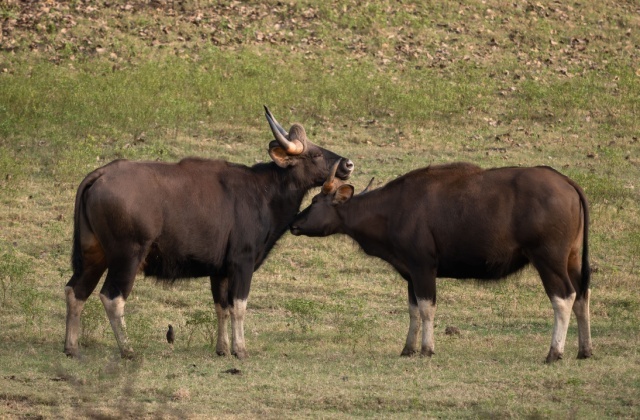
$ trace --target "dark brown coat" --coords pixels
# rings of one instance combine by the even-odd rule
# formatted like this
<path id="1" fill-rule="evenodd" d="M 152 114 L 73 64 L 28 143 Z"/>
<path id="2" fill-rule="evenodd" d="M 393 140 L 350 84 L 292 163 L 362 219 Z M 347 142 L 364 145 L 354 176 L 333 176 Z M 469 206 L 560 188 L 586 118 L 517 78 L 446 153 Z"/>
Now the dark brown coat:
<path id="1" fill-rule="evenodd" d="M 532 263 L 539 273 L 546 291 L 553 304 L 556 318 L 551 348 L 547 360 L 552 361 L 562 356 L 571 306 L 577 314 L 580 333 L 579 357 L 591 356 L 588 308 L 590 272 L 588 260 L 588 230 L 589 218 L 587 201 L 581 188 L 567 177 L 548 167 L 483 169 L 467 162 L 446 165 L 432 166 L 410 172 L 373 191 L 354 196 L 352 186 L 330 178 L 310 206 L 298 215 L 291 228 L 292 233 L 319 237 L 341 232 L 355 239 L 365 252 L 389 262 L 407 282 L 410 313 L 424 322 L 422 354 L 433 354 L 432 320 L 436 302 L 436 277 L 490 279 L 502 279 Z M 415 337 L 418 320 L 413 320 L 403 354 L 410 354 L 416 351 Z"/>
<path id="2" fill-rule="evenodd" d="M 77 338 L 82 307 L 106 270 L 107 275 L 100 293 L 122 353 L 125 357 L 131 353 L 124 327 L 124 303 L 132 289 L 137 271 L 143 271 L 147 275 L 169 280 L 207 276 L 211 278 L 211 288 L 219 320 L 217 352 L 221 354 L 230 353 L 225 321 L 231 316 L 234 337 L 233 352 L 239 357 L 245 357 L 243 319 L 253 273 L 262 263 L 295 216 L 307 190 L 323 184 L 333 164 L 339 165 L 338 176 L 346 179 L 353 170 L 353 162 L 308 141 L 302 125 L 294 124 L 288 134 L 266 109 L 266 116 L 276 140 L 270 143 L 269 152 L 273 162 L 257 164 L 250 167 L 219 160 L 188 158 L 176 163 L 116 161 L 95 170 L 82 181 L 77 192 L 74 221 L 73 275 L 67 285 L 67 327 L 65 352 L 72 356 L 78 353 Z"/>

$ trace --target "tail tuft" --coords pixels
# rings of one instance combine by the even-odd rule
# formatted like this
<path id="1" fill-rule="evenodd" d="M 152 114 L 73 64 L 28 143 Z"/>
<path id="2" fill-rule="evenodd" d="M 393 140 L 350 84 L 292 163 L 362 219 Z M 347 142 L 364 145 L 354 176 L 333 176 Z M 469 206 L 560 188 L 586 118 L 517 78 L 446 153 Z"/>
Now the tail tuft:
<path id="1" fill-rule="evenodd" d="M 572 186 L 575 188 L 580 198 L 583 214 L 583 242 L 581 272 L 582 270 L 581 287 L 577 297 L 585 297 L 590 287 L 591 271 L 592 271 L 589 262 L 589 248 L 588 244 L 589 224 L 590 223 L 589 216 L 588 203 L 585 194 L 579 185 L 572 181 L 571 182 Z"/>

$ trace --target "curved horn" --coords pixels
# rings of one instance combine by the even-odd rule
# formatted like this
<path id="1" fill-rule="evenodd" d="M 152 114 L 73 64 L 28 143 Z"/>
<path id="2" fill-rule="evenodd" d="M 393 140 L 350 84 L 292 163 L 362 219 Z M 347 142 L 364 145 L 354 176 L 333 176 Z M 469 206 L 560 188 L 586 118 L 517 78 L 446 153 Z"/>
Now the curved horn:
<path id="1" fill-rule="evenodd" d="M 267 117 L 271 119 L 275 124 L 279 132 L 283 134 L 284 136 L 288 136 L 288 134 L 286 130 L 280 125 L 271 112 L 266 105 L 262 105 L 264 106 Z"/>
<path id="2" fill-rule="evenodd" d="M 301 154 L 304 149 L 304 145 L 300 141 L 290 142 L 280 130 L 284 131 L 286 133 L 277 123 L 267 108 L 265 106 L 266 112 L 266 117 L 275 138 L 285 151 L 290 155 L 296 155 Z"/>
<path id="3" fill-rule="evenodd" d="M 336 188 L 335 183 L 335 177 L 337 170 L 338 167 L 340 163 L 339 159 L 332 167 L 329 175 L 327 179 L 324 183 L 322 187 L 322 192 L 326 195 L 327 195 L 335 191 Z"/>
<path id="4" fill-rule="evenodd" d="M 367 186 L 360 194 L 361 195 L 367 193 L 372 185 L 375 178 L 373 176 L 372 178 Z"/>

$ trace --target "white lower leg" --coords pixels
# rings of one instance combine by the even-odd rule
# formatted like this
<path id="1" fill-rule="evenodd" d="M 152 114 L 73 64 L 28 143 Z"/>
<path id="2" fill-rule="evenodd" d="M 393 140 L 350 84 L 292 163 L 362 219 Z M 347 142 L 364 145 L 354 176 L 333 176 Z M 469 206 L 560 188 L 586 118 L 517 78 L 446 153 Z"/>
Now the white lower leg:
<path id="1" fill-rule="evenodd" d="M 246 310 L 247 300 L 234 300 L 233 305 L 230 310 L 231 316 L 232 339 L 233 353 L 237 357 L 241 359 L 246 357 L 247 355 L 244 336 L 244 321 Z"/>
<path id="2" fill-rule="evenodd" d="M 405 346 L 401 354 L 404 356 L 409 356 L 417 351 L 418 336 L 420 329 L 420 315 L 418 306 L 412 304 L 409 300 L 408 304 L 410 320 L 410 323 L 405 345 Z"/>
<path id="3" fill-rule="evenodd" d="M 65 345 L 64 352 L 69 356 L 76 356 L 78 353 L 78 339 L 81 327 L 81 315 L 85 302 L 77 299 L 76 298 L 72 287 L 66 285 L 65 290 L 67 310 L 66 319 L 66 324 Z"/>
<path id="4" fill-rule="evenodd" d="M 561 358 L 564 352 L 566 337 L 569 324 L 571 311 L 575 298 L 576 294 L 573 293 L 566 298 L 562 298 L 555 296 L 551 298 L 551 301 L 554 312 L 554 326 L 552 336 L 551 346 L 547 360 L 552 361 Z"/>
<path id="5" fill-rule="evenodd" d="M 590 328 L 590 311 L 589 307 L 590 295 L 590 290 L 587 290 L 584 298 L 576 300 L 573 305 L 573 310 L 577 319 L 579 342 L 579 349 L 578 358 L 586 358 L 592 356 L 592 348 Z"/>
<path id="6" fill-rule="evenodd" d="M 434 322 L 436 306 L 431 300 L 422 299 L 418 299 L 418 306 L 422 322 L 422 345 L 421 354 L 425 356 L 430 356 L 435 353 L 434 332 Z"/>
<path id="7" fill-rule="evenodd" d="M 100 298 L 104 306 L 115 336 L 122 355 L 124 357 L 128 357 L 133 354 L 133 350 L 130 345 L 126 332 L 126 326 L 124 318 L 124 311 L 125 301 L 123 297 L 119 296 L 114 299 L 109 299 L 107 296 L 100 293 Z"/>
<path id="8" fill-rule="evenodd" d="M 217 332 L 217 336 L 216 353 L 219 355 L 229 355 L 229 344 L 228 331 L 227 327 L 229 318 L 229 308 L 225 308 L 223 309 L 221 305 L 216 303 L 215 308 L 217 317 L 218 327 Z"/>

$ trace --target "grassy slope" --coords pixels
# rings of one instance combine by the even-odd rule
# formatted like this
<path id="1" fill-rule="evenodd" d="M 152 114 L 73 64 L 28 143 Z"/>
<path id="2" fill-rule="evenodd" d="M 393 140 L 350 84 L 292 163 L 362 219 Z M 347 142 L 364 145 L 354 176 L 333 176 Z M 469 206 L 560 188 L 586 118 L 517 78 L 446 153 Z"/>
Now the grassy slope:
<path id="1" fill-rule="evenodd" d="M 9 416 L 197 416 L 338 417 L 345 415 L 479 417 L 637 417 L 640 372 L 637 279 L 640 268 L 639 166 L 640 14 L 636 3 L 607 1 L 567 6 L 552 2 L 473 1 L 438 5 L 343 1 L 323 2 L 112 2 L 109 8 L 98 2 L 24 4 L 8 0 L 0 5 L 0 202 L 0 341 L 0 413 Z M 542 365 L 552 326 L 552 310 L 533 270 L 496 285 L 440 280 L 434 359 L 399 359 L 407 324 L 404 284 L 384 263 L 364 257 L 346 237 L 318 239 L 284 237 L 263 268 L 254 277 L 247 324 L 249 362 L 213 357 L 209 341 L 212 300 L 204 279 L 164 288 L 140 277 L 128 306 L 128 321 L 139 359 L 128 363 L 115 357 L 115 343 L 98 299 L 89 300 L 84 318 L 85 359 L 79 363 L 63 358 L 64 312 L 62 289 L 70 274 L 69 259 L 74 190 L 86 172 L 115 158 L 174 160 L 192 154 L 251 164 L 264 158 L 269 134 L 260 108 L 267 103 L 282 123 L 302 122 L 313 140 L 355 160 L 358 169 L 352 181 L 361 189 L 373 175 L 380 184 L 414 168 L 434 162 L 469 160 L 484 166 L 549 164 L 583 184 L 591 201 L 592 233 L 594 359 L 578 362 L 575 323 L 570 327 L 566 359 L 552 367 Z M 178 342 L 172 351 L 162 343 L 166 323 L 177 325 Z M 461 336 L 445 336 L 448 324 L 461 328 Z M 242 376 L 223 373 L 229 367 L 240 368 Z"/>

